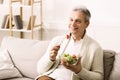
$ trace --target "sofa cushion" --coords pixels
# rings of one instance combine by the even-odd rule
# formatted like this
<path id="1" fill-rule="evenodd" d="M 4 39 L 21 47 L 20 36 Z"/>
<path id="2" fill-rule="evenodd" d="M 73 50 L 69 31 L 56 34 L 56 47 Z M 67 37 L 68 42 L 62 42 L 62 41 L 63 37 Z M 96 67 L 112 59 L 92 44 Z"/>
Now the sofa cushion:
<path id="1" fill-rule="evenodd" d="M 37 76 L 38 76 L 37 69 L 36 71 L 37 65 L 37 63 L 40 57 L 44 54 L 47 47 L 49 43 L 49 41 L 43 41 L 35 40 L 27 39 L 23 39 L 12 37 L 5 37 L 2 42 L 1 47 L 6 48 L 7 48 L 15 64 L 15 65 L 23 75 L 27 77 L 34 78 Z"/>
<path id="2" fill-rule="evenodd" d="M 5 79 L 6 80 L 34 80 L 30 78 L 22 77 L 24 78 L 17 78 Z"/>
<path id="3" fill-rule="evenodd" d="M 115 57 L 115 51 L 109 50 L 105 50 L 103 51 L 104 55 L 104 80 L 109 80 L 110 74 L 112 70 Z"/>
<path id="4" fill-rule="evenodd" d="M 9 54 L 7 50 L 2 48 L 0 48 L 0 80 L 9 78 L 18 77 L 22 77 L 22 76 L 15 66 L 13 64 Z"/>
<path id="5" fill-rule="evenodd" d="M 114 64 L 113 69 L 110 76 L 110 80 L 120 80 L 120 52 L 116 54 Z"/>

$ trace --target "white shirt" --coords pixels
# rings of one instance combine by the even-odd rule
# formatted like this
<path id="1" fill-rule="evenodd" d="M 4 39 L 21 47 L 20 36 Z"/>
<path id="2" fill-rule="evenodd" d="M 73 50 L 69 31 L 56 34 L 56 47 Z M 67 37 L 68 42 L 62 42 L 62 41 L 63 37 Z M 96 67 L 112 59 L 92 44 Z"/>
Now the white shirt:
<path id="1" fill-rule="evenodd" d="M 37 71 L 39 73 L 39 76 L 38 77 L 42 76 L 42 75 L 50 75 L 51 74 L 51 75 L 57 75 L 57 78 L 59 75 L 62 75 L 62 76 L 69 77 L 70 79 L 66 78 L 65 79 L 62 79 L 62 78 L 64 78 L 64 77 L 62 77 L 58 79 L 56 78 L 57 80 L 60 80 L 61 78 L 62 80 L 81 80 L 82 79 L 82 80 L 103 80 L 103 70 L 105 69 L 103 68 L 103 51 L 99 44 L 94 40 L 93 39 L 86 35 L 84 36 L 84 38 L 82 39 L 82 41 L 80 41 L 80 44 L 81 44 L 81 48 L 80 48 L 81 50 L 80 50 L 80 55 L 82 58 L 81 59 L 82 70 L 78 74 L 73 73 L 70 71 L 70 74 L 65 75 L 66 73 L 65 72 L 69 73 L 69 70 L 62 68 L 63 69 L 63 71 L 60 69 L 60 67 L 63 67 L 59 65 L 59 62 L 60 60 L 59 60 L 59 57 L 57 57 L 55 62 L 53 62 L 49 58 L 50 51 L 52 47 L 54 46 L 56 43 L 61 42 L 61 40 L 64 38 L 64 36 L 62 37 L 62 36 L 59 36 L 53 39 L 52 41 L 50 42 L 50 45 L 48 46 L 48 48 L 45 54 L 42 58 L 40 58 L 40 60 L 38 61 L 38 63 L 37 63 Z M 77 51 L 76 51 L 77 46 L 75 47 L 75 46 L 73 46 L 73 45 L 76 45 L 74 44 L 72 45 L 73 42 L 72 42 L 72 38 L 70 42 L 69 45 L 71 45 L 68 47 L 69 48 L 68 51 L 69 53 L 71 53 L 72 54 L 73 52 L 69 52 L 69 51 L 74 51 L 75 50 L 76 51 L 75 54 L 77 54 Z M 63 49 L 64 49 L 64 46 L 68 40 L 67 39 L 64 40 L 63 43 L 61 44 L 61 47 L 60 46 L 61 50 L 60 49 L 58 55 L 59 56 Z M 58 71 L 58 70 L 56 70 L 56 68 L 62 71 L 59 71 L 60 73 L 59 74 L 53 74 L 53 72 L 56 73 L 55 71 Z M 69 76 L 71 75 L 71 73 L 72 73 L 71 79 Z M 79 49 L 77 49 L 79 53 Z M 64 75 L 62 74 L 65 73 Z M 70 50 L 71 48 L 72 50 Z M 66 49 L 67 52 L 67 49 Z M 62 72 L 65 71 L 65 72 Z M 69 75 L 67 76 L 67 75 Z M 79 43 L 79 42 L 78 42 Z M 81 44 L 82 43 L 82 44 Z M 79 46 L 79 45 L 78 45 Z M 72 48 L 73 47 L 73 48 Z M 58 67 L 58 68 L 57 68 Z M 54 76 L 53 77 L 54 77 Z M 37 79 L 37 78 L 36 78 Z"/>
<path id="2" fill-rule="evenodd" d="M 68 69 L 66 69 L 63 65 L 59 65 L 58 68 L 55 69 L 49 76 L 55 79 L 56 80 L 71 80 L 71 79 L 73 72 Z M 69 41 L 64 53 L 70 54 L 71 55 L 76 54 L 74 55 L 80 56 L 80 51 L 82 43 L 82 39 L 79 41 L 75 43 L 72 37 L 70 40 L 71 41 Z M 64 49 L 66 45 L 66 41 L 65 41 L 61 44 L 60 48 L 61 48 L 58 54 L 63 54 L 61 53 L 63 49 Z M 67 41 L 68 41 L 68 40 L 67 39 Z M 64 75 L 66 76 L 63 76 Z"/>

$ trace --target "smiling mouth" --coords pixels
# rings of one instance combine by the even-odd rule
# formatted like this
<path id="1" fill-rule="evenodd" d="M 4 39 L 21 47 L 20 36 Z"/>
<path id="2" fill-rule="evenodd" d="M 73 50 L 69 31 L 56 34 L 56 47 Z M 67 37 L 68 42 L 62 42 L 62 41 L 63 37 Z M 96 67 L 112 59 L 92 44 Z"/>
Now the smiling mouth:
<path id="1" fill-rule="evenodd" d="M 79 28 L 72 28 L 72 30 L 77 30 Z"/>

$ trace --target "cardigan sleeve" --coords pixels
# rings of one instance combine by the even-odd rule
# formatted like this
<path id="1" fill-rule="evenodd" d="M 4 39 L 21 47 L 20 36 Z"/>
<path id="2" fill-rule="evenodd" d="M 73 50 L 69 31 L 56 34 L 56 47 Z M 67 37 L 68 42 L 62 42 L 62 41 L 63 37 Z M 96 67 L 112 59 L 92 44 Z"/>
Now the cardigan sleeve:
<path id="1" fill-rule="evenodd" d="M 82 69 L 78 74 L 74 74 L 76 75 L 80 78 L 84 80 L 103 80 L 103 50 L 101 48 L 97 48 L 95 51 L 94 58 L 91 66 L 91 70 L 86 70 L 88 69 L 82 68 Z"/>
<path id="2" fill-rule="evenodd" d="M 40 58 L 37 64 L 37 71 L 39 74 L 43 74 L 48 71 L 49 71 L 52 66 L 54 66 L 54 63 L 56 63 L 56 61 L 51 61 L 49 57 L 51 48 L 56 44 L 60 42 L 59 41 L 64 37 L 60 36 L 62 37 L 58 36 L 60 37 L 56 37 L 52 39 L 45 54 L 44 54 L 42 58 Z"/>
<path id="3" fill-rule="evenodd" d="M 45 57 L 43 57 L 38 61 L 37 66 L 37 71 L 39 74 L 43 74 L 43 73 L 47 72 L 54 63 L 55 62 L 53 62 L 48 58 L 44 56 Z"/>

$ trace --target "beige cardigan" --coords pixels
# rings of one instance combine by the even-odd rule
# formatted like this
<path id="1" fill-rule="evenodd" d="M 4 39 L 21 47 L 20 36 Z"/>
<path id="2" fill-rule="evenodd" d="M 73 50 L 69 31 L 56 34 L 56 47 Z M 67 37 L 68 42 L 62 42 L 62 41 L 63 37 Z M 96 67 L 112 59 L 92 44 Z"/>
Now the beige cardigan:
<path id="1" fill-rule="evenodd" d="M 72 75 L 71 80 L 103 80 L 103 51 L 97 42 L 86 35 L 85 35 L 83 39 L 83 42 L 81 48 L 82 60 L 81 58 L 82 70 L 77 74 L 73 73 L 73 77 Z M 59 57 L 58 56 L 55 62 L 50 61 L 49 56 L 51 47 L 55 45 L 56 43 L 60 43 L 63 40 L 64 43 L 67 43 L 67 39 L 63 39 L 66 37 L 62 36 L 58 36 L 60 37 L 57 37 L 53 39 L 48 47 L 48 48 L 45 54 L 38 62 L 37 67 L 37 72 L 41 75 L 39 76 L 43 75 L 47 75 L 51 73 L 51 72 L 55 70 L 58 65 L 60 60 L 59 61 Z"/>

